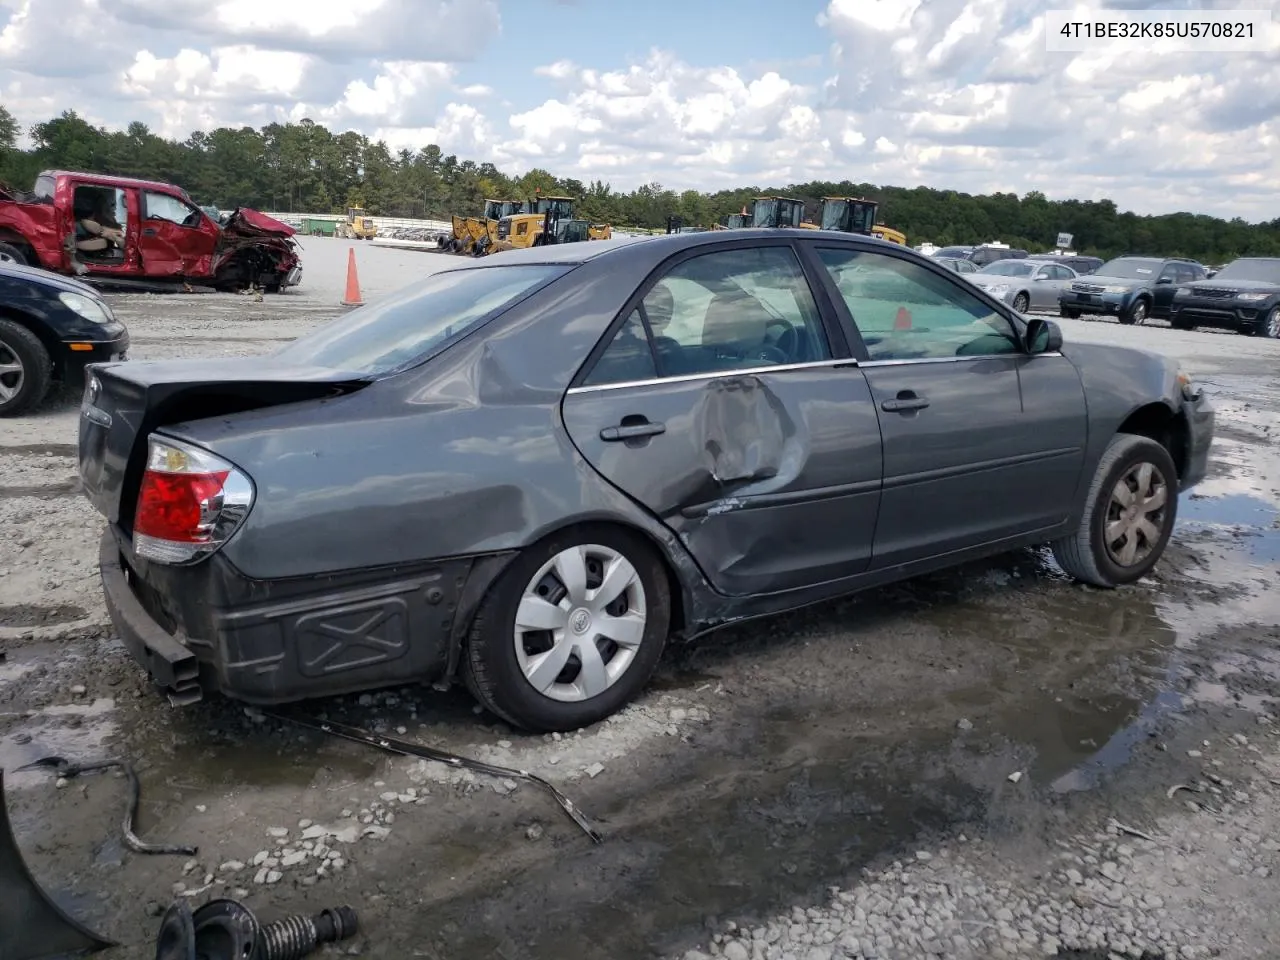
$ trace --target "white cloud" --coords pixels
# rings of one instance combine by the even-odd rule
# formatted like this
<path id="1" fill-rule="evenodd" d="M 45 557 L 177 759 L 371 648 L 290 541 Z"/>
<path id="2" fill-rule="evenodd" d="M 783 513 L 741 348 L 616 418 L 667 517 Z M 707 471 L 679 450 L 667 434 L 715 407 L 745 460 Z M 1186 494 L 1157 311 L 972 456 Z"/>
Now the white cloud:
<path id="1" fill-rule="evenodd" d="M 72 106 L 92 121 L 118 127 L 136 118 L 167 135 L 184 137 L 193 129 L 304 118 L 386 139 L 392 150 L 437 143 L 447 152 L 519 173 L 536 164 L 578 179 L 607 179 L 623 190 L 653 179 L 675 189 L 781 185 L 815 179 L 932 186 L 972 192 L 1041 190 L 1053 197 L 1114 198 L 1121 207 L 1153 212 L 1187 209 L 1260 219 L 1280 217 L 1280 54 L 1135 55 L 1099 46 L 1085 53 L 1047 53 L 1042 0 L 828 0 L 816 23 L 825 36 L 809 57 L 755 63 L 759 50 L 708 61 L 705 48 L 664 23 L 630 43 L 674 43 L 627 64 L 590 57 L 591 44 L 574 41 L 572 60 L 552 54 L 528 76 L 510 75 L 511 51 L 529 38 L 503 33 L 498 0 L 363 0 L 359 3 L 275 0 L 0 0 L 0 97 L 25 125 Z M 573 8 L 549 5 L 542 14 L 552 33 Z M 1123 7 L 1176 6 L 1171 0 L 1123 0 Z"/>

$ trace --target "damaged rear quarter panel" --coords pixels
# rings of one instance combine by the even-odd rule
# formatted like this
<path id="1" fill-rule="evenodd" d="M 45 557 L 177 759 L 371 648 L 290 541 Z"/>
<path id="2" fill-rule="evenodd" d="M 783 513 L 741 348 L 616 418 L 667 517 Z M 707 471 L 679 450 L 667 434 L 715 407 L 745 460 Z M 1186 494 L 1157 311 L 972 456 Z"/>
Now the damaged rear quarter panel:
<path id="1" fill-rule="evenodd" d="M 571 377 L 646 270 L 631 258 L 610 268 L 607 257 L 584 265 L 426 363 L 342 397 L 186 422 L 164 431 L 206 446 L 242 467 L 253 478 L 257 497 L 243 528 L 222 548 L 225 557 L 246 575 L 259 579 L 311 576 L 375 566 L 389 567 L 439 558 L 501 552 L 525 545 L 573 521 L 610 519 L 636 526 L 664 547 L 682 573 L 692 567 L 675 537 L 587 466 L 565 434 L 560 423 L 560 402 Z"/>

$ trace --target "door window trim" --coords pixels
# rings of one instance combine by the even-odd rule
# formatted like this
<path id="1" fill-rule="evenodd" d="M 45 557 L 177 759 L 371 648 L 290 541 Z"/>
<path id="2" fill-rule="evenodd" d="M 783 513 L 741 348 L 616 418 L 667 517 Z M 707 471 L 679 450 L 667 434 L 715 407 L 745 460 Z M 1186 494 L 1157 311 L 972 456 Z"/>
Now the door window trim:
<path id="1" fill-rule="evenodd" d="M 909 364 L 978 361 L 1015 357 L 1029 357 L 1024 340 L 1026 331 L 1023 322 L 1016 318 L 1006 306 L 976 286 L 960 280 L 959 275 L 925 258 L 925 263 L 904 255 L 897 250 L 822 240 L 804 240 L 799 244 L 821 272 L 820 277 L 837 318 L 846 329 L 846 336 L 859 367 L 872 367 Z M 1015 353 L 979 354 L 951 357 L 872 360 L 858 327 L 830 272 L 817 254 L 822 249 L 875 254 L 917 265 L 946 279 L 965 293 L 976 297 L 1010 324 L 1016 336 L 1018 349 Z M 1056 352 L 1036 355 L 1061 355 Z M 967 287 L 958 287 L 964 282 Z"/>
<path id="2" fill-rule="evenodd" d="M 752 237 L 749 242 L 736 238 L 714 243 L 701 244 L 680 250 L 659 262 L 629 296 L 569 382 L 567 394 L 624 387 L 718 378 L 838 365 L 856 366 L 850 345 L 829 292 L 822 282 L 825 271 L 815 273 L 802 248 L 793 239 L 785 237 Z M 583 382 L 612 343 L 618 332 L 628 321 L 633 312 L 639 311 L 652 355 L 655 349 L 646 311 L 641 308 L 644 299 L 657 283 L 680 264 L 700 256 L 742 249 L 755 249 L 764 247 L 786 247 L 796 259 L 814 299 L 822 329 L 827 339 L 831 357 L 823 360 L 716 371 L 683 375 L 661 376 L 651 380 L 630 381 L 623 383 L 587 385 Z M 655 371 L 661 370 L 654 356 Z"/>

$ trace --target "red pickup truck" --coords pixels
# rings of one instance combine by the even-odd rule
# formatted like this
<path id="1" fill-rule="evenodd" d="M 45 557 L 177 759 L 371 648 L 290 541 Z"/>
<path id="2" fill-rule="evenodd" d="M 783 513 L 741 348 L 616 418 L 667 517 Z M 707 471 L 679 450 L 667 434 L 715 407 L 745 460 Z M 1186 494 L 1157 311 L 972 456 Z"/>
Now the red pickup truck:
<path id="1" fill-rule="evenodd" d="M 98 286 L 153 289 L 181 288 L 198 285 L 233 291 L 255 287 L 269 293 L 300 283 L 301 268 L 291 226 L 253 210 L 238 207 L 220 226 L 193 202 L 183 189 L 167 183 L 65 171 L 40 172 L 30 193 L 0 187 L 0 259 L 76 276 Z"/>

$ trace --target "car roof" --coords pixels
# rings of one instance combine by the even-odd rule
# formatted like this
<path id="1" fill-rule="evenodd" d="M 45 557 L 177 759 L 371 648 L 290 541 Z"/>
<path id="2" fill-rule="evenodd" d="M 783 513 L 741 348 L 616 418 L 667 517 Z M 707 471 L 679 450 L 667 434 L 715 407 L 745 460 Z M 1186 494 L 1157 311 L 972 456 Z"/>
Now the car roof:
<path id="1" fill-rule="evenodd" d="M 481 258 L 459 258 L 458 266 L 444 269 L 469 269 L 501 266 L 505 264 L 578 264 L 613 255 L 624 249 L 644 244 L 658 253 L 671 255 L 685 249 L 706 245 L 743 244 L 763 238 L 787 238 L 847 242 L 872 248 L 910 249 L 898 244 L 875 237 L 836 231 L 815 230 L 799 228 L 775 228 L 761 227 L 722 231 L 704 231 L 581 241 L 500 251 Z"/>

